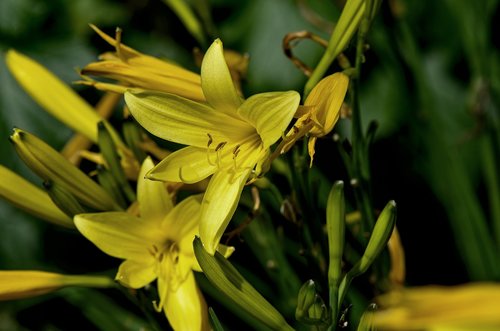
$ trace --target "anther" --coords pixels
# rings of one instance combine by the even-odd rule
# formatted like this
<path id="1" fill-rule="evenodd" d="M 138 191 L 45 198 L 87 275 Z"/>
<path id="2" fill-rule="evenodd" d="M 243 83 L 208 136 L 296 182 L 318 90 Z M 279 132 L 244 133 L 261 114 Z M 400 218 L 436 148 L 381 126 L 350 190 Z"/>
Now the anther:
<path id="1" fill-rule="evenodd" d="M 237 145 L 233 151 L 233 159 L 237 157 L 240 151 L 240 145 Z"/>
<path id="2" fill-rule="evenodd" d="M 222 142 L 220 143 L 216 146 L 215 151 L 218 151 L 222 149 L 227 143 L 228 142 Z"/>
<path id="3" fill-rule="evenodd" d="M 209 139 L 207 145 L 207 147 L 210 147 L 211 143 L 212 145 L 213 140 L 212 135 L 211 137 L 210 133 L 207 133 L 207 135 Z"/>

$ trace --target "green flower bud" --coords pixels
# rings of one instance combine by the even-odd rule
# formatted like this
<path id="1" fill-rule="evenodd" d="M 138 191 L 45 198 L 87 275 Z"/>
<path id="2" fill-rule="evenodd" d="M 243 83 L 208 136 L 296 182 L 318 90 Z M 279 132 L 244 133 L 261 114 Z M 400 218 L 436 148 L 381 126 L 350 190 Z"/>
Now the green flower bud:
<path id="1" fill-rule="evenodd" d="M 390 200 L 379 216 L 375 225 L 364 253 L 360 261 L 352 268 L 355 270 L 356 276 L 365 272 L 370 266 L 386 245 L 391 235 L 395 225 L 396 217 L 396 203 L 392 200 Z"/>
<path id="2" fill-rule="evenodd" d="M 296 320 L 301 320 L 307 316 L 308 310 L 315 301 L 315 296 L 316 298 L 317 292 L 316 283 L 311 279 L 304 283 L 300 289 L 298 294 L 297 305 L 295 313 Z"/>
<path id="3" fill-rule="evenodd" d="M 105 190 L 43 141 L 35 136 L 25 131 L 18 129 L 14 129 L 14 133 L 9 137 L 16 151 L 26 165 L 44 180 L 54 181 L 69 191 L 80 203 L 98 210 L 108 211 L 121 209 Z"/>

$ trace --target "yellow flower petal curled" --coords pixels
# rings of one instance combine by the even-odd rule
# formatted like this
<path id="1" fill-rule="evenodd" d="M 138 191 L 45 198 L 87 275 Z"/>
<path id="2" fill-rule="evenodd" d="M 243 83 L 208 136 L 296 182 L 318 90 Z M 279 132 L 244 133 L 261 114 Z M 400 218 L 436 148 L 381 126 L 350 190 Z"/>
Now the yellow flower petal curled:
<path id="1" fill-rule="evenodd" d="M 193 100 L 201 101 L 205 100 L 201 87 L 200 76 L 179 66 L 148 55 L 143 54 L 123 44 L 119 41 L 107 35 L 92 24 L 91 26 L 100 36 L 117 50 L 113 53 L 106 53 L 100 56 L 100 61 L 89 64 L 83 68 L 82 74 L 87 75 L 100 76 L 117 80 L 129 86 L 133 87 L 165 92 L 174 93 Z M 123 93 L 124 89 L 105 83 L 95 82 L 97 88 Z M 84 82 L 84 84 L 94 85 L 94 82 Z"/>
<path id="2" fill-rule="evenodd" d="M 114 283 L 112 279 L 100 276 L 90 276 L 66 275 L 48 272 L 31 270 L 27 271 L 18 270 L 6 271 L 4 270 L 0 272 L 0 300 L 9 300 L 26 298 L 36 296 L 54 291 L 63 287 L 72 286 L 92 287 L 101 288 L 113 287 Z"/>
<path id="3" fill-rule="evenodd" d="M 323 136 L 329 133 L 333 128 L 339 118 L 340 110 L 346 94 L 349 82 L 348 76 L 342 73 L 336 73 L 322 79 L 313 89 L 305 101 L 304 105 L 313 107 L 312 113 L 313 121 L 317 124 L 310 130 L 310 134 L 317 137 Z"/>
<path id="4" fill-rule="evenodd" d="M 335 73 L 322 79 L 313 89 L 306 99 L 305 103 L 298 112 L 298 118 L 292 129 L 288 132 L 285 140 L 280 149 L 281 153 L 288 151 L 294 144 L 298 140 L 308 134 L 311 136 L 308 144 L 308 149 L 311 160 L 310 165 L 312 166 L 313 159 L 315 152 L 315 143 L 318 137 L 322 137 L 330 133 L 340 116 L 340 112 L 347 90 L 349 82 L 348 76 L 342 73 Z"/>
<path id="5" fill-rule="evenodd" d="M 13 50 L 9 50 L 6 55 L 6 62 L 9 69 L 18 82 L 24 89 L 39 105 L 56 118 L 75 131 L 81 133 L 94 142 L 97 142 L 97 123 L 102 119 L 88 103 L 58 78 L 41 65 L 28 57 Z"/>
<path id="6" fill-rule="evenodd" d="M 263 93 L 255 95 L 245 100 L 241 99 L 234 86 L 223 53 L 222 42 L 216 39 L 207 51 L 202 63 L 201 79 L 204 94 L 208 103 L 199 103 L 176 95 L 147 91 L 139 91 L 131 90 L 125 93 L 125 100 L 132 114 L 143 127 L 158 137 L 189 146 L 171 154 L 148 174 L 148 178 L 169 181 L 181 181 L 190 184 L 214 174 L 203 200 L 200 224 L 200 235 L 208 252 L 214 254 L 221 236 L 234 212 L 245 184 L 251 175 L 257 177 L 264 170 L 259 167 L 268 157 L 270 148 L 283 134 L 296 111 L 300 101 L 300 96 L 296 91 Z"/>
<path id="7" fill-rule="evenodd" d="M 35 216 L 52 223 L 66 227 L 74 228 L 73 220 L 66 215 L 53 203 L 48 194 L 34 185 L 27 181 L 22 177 L 0 165 L 0 196 L 14 205 L 22 209 Z"/>

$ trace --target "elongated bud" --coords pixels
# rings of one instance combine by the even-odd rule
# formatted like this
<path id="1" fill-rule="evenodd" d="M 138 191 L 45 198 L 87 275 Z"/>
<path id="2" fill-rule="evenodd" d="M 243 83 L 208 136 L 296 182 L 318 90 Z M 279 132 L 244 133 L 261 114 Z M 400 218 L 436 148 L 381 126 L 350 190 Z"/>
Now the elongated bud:
<path id="1" fill-rule="evenodd" d="M 97 165 L 97 179 L 99 183 L 113 198 L 123 209 L 127 208 L 127 203 L 124 197 L 119 185 L 114 177 L 109 170 L 108 170 L 102 165 Z"/>
<path id="2" fill-rule="evenodd" d="M 336 181 L 332 187 L 327 202 L 326 216 L 327 220 L 327 228 L 329 248 L 329 264 L 328 275 L 329 283 L 338 284 L 341 277 L 342 255 L 343 255 L 345 232 L 345 214 L 344 183 L 341 181 Z"/>
<path id="3" fill-rule="evenodd" d="M 130 203 L 136 199 L 135 194 L 130 185 L 126 177 L 123 169 L 120 162 L 120 158 L 117 152 L 117 147 L 114 143 L 111 135 L 107 127 L 103 122 L 99 122 L 98 127 L 98 142 L 100 150 L 108 166 L 111 173 L 114 177 L 125 195 Z"/>
<path id="4" fill-rule="evenodd" d="M 39 271 L 25 271 L 15 270 L 13 271 L 0 271 L 0 300 L 9 300 L 26 298 L 36 296 L 54 291 L 63 287 L 72 286 L 103 288 L 113 287 L 115 283 L 111 278 L 100 276 L 89 276 L 65 275 L 54 273 Z"/>
<path id="5" fill-rule="evenodd" d="M 286 322 L 282 315 L 229 263 L 217 250 L 213 256 L 208 253 L 204 248 L 199 237 L 196 237 L 193 243 L 194 251 L 197 259 L 203 271 L 209 280 L 216 288 L 227 296 L 236 305 L 258 320 L 272 329 L 277 330 L 293 330 Z"/>
<path id="6" fill-rule="evenodd" d="M 71 218 L 62 212 L 52 201 L 46 192 L 34 185 L 15 173 L 0 165 L 0 196 L 12 204 L 39 218 L 58 225 L 66 227 L 74 228 L 74 224 Z"/>
<path id="7" fill-rule="evenodd" d="M 55 204 L 67 215 L 72 218 L 76 215 L 87 212 L 84 208 L 70 192 L 62 186 L 54 182 L 49 181 L 45 181 L 44 186 L 50 197 Z"/>
<path id="8" fill-rule="evenodd" d="M 123 126 L 122 128 L 125 141 L 128 146 L 132 151 L 137 160 L 142 164 L 147 155 L 139 146 L 144 140 L 142 137 L 144 132 L 140 126 L 131 118 L 129 118 L 123 122 Z"/>
<path id="9" fill-rule="evenodd" d="M 102 119 L 87 102 L 58 78 L 44 67 L 35 61 L 24 55 L 13 50 L 9 50 L 6 55 L 6 62 L 9 69 L 18 82 L 24 89 L 39 105 L 56 118 L 77 132 L 81 133 L 91 140 L 97 142 L 97 123 Z"/>
<path id="10" fill-rule="evenodd" d="M 332 314 L 332 318 L 336 320 L 338 312 L 338 304 L 339 288 L 342 272 L 342 260 L 345 236 L 345 210 L 344 183 L 341 181 L 337 181 L 333 185 L 328 198 L 326 211 L 328 240 L 329 248 L 329 265 L 328 274 L 329 296 L 329 303 Z"/>
<path id="11" fill-rule="evenodd" d="M 308 311 L 311 306 L 315 301 L 315 297 L 317 293 L 316 283 L 311 279 L 304 283 L 300 289 L 298 294 L 297 305 L 296 309 L 295 314 L 296 319 L 300 321 L 305 317 L 307 317 Z"/>
<path id="12" fill-rule="evenodd" d="M 10 138 L 18 154 L 28 167 L 29 167 L 44 180 L 49 180 L 54 181 L 66 189 L 78 199 L 83 204 L 98 210 L 108 211 L 121 209 L 113 200 L 106 191 L 52 148 L 40 139 L 33 135 L 25 131 L 19 129 L 15 129 Z"/>
<path id="13" fill-rule="evenodd" d="M 364 253 L 360 260 L 353 266 L 343 278 L 339 286 L 338 302 L 337 306 L 341 305 L 351 282 L 354 278 L 366 272 L 371 265 L 387 244 L 388 241 L 393 231 L 396 220 L 396 203 L 392 200 L 387 203 L 387 204 L 378 218 L 375 225 Z"/>
<path id="14" fill-rule="evenodd" d="M 361 274 L 367 271 L 367 270 L 387 244 L 388 241 L 394 229 L 396 218 L 396 203 L 392 200 L 390 200 L 379 216 L 375 225 L 364 253 L 360 261 L 354 266 L 352 271 L 357 275 Z"/>

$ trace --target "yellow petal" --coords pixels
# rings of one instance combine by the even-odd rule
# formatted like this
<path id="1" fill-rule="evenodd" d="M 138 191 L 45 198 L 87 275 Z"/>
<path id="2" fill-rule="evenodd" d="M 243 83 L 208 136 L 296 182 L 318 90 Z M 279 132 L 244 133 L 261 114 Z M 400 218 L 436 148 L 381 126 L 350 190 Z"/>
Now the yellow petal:
<path id="1" fill-rule="evenodd" d="M 243 121 L 227 115 L 204 104 L 196 102 L 171 94 L 149 91 L 133 90 L 125 93 L 125 100 L 134 118 L 147 130 L 160 138 L 182 144 L 203 148 L 206 148 L 210 140 L 214 146 L 224 141 L 241 139 L 250 133 L 253 128 Z"/>
<path id="2" fill-rule="evenodd" d="M 82 69 L 82 74 L 86 75 L 101 76 L 117 80 L 130 86 L 136 88 L 141 88 L 149 90 L 153 90 L 176 94 L 189 99 L 199 101 L 205 101 L 201 85 L 200 77 L 198 76 L 198 81 L 194 82 L 186 79 L 182 74 L 184 73 L 176 74 L 164 70 L 169 70 L 169 68 L 156 67 L 154 72 L 147 67 L 134 66 L 132 62 L 120 62 L 116 61 L 102 61 L 91 63 L 86 66 Z M 163 62 L 162 66 L 173 66 Z"/>
<path id="3" fill-rule="evenodd" d="M 131 260 L 127 260 L 122 263 L 119 268 L 116 278 L 120 283 L 128 287 L 136 289 L 138 288 L 142 288 L 156 279 L 155 266 L 155 261 L 151 259 L 151 263 L 147 264 L 138 262 Z"/>
<path id="4" fill-rule="evenodd" d="M 202 61 L 201 74 L 201 78 L 202 88 L 207 101 L 211 106 L 220 111 L 225 112 L 230 114 L 236 112 L 237 108 L 241 105 L 242 100 L 239 96 L 231 78 L 230 72 L 224 58 L 222 43 L 220 39 L 216 39 L 208 49 Z"/>
<path id="5" fill-rule="evenodd" d="M 239 176 L 235 177 L 234 174 L 226 171 L 219 171 L 214 174 L 209 184 L 202 203 L 202 211 L 200 223 L 200 237 L 206 250 L 212 255 L 214 254 L 221 238 L 227 226 L 235 211 L 244 186 L 248 177 L 251 172 L 251 168 L 241 172 Z"/>
<path id="6" fill-rule="evenodd" d="M 48 112 L 66 125 L 95 142 L 97 141 L 97 123 L 102 119 L 87 102 L 71 89 L 63 82 L 41 65 L 33 60 L 13 50 L 9 50 L 6 55 L 7 66 L 18 82 L 35 101 Z"/>
<path id="7" fill-rule="evenodd" d="M 207 148 L 201 148 L 188 146 L 173 153 L 168 156 L 152 169 L 146 176 L 151 179 L 174 182 L 193 183 L 199 182 L 215 172 L 217 166 L 215 162 L 209 162 L 209 153 Z"/>
<path id="8" fill-rule="evenodd" d="M 340 110 L 346 94 L 349 82 L 348 76 L 342 73 L 336 73 L 322 79 L 313 89 L 305 101 L 305 106 L 310 106 L 314 107 L 315 121 L 319 123 L 322 127 L 315 126 L 310 132 L 312 135 L 321 136 L 328 134 L 333 128 L 339 118 Z"/>
<path id="9" fill-rule="evenodd" d="M 111 287 L 115 284 L 112 279 L 100 276 L 87 276 L 65 275 L 54 273 L 39 271 L 28 271 L 15 270 L 11 271 L 0 271 L 0 300 L 10 300 L 31 297 L 50 292 L 66 286 L 77 286 L 103 288 Z"/>
<path id="10" fill-rule="evenodd" d="M 166 317 L 174 330 L 184 331 L 209 330 L 207 307 L 203 296 L 197 286 L 192 271 L 187 278 L 179 287 L 176 291 L 169 291 L 164 310 Z"/>
<path id="11" fill-rule="evenodd" d="M 198 194 L 189 197 L 178 203 L 170 213 L 164 218 L 162 225 L 162 231 L 168 235 L 172 239 L 178 243 L 182 243 L 185 236 L 193 231 L 193 229 L 197 229 L 199 224 L 201 207 L 202 195 Z M 182 252 L 185 247 L 180 247 Z M 192 242 L 193 238 L 188 239 Z"/>
<path id="12" fill-rule="evenodd" d="M 151 158 L 149 157 L 144 160 L 139 174 L 137 186 L 137 197 L 139 204 L 141 218 L 148 220 L 148 223 L 153 222 L 157 222 L 159 227 L 163 219 L 173 208 L 173 203 L 171 197 L 167 191 L 165 184 L 163 182 L 153 181 L 145 178 L 147 172 L 153 168 L 154 164 Z"/>
<path id="13" fill-rule="evenodd" d="M 492 283 L 470 283 L 463 285 L 446 287 L 440 286 L 429 286 L 409 288 L 398 291 L 393 291 L 378 298 L 382 309 L 375 311 L 373 317 L 373 325 L 378 328 L 386 330 L 470 330 L 500 330 L 500 285 Z"/>
<path id="14" fill-rule="evenodd" d="M 83 235 L 100 249 L 107 254 L 119 258 L 128 259 L 149 264 L 154 257 L 148 252 L 148 244 L 152 245 L 161 241 L 159 229 L 145 226 L 143 219 L 138 218 L 123 212 L 102 212 L 104 213 L 82 214 L 75 216 L 74 221 L 77 228 Z"/>
<path id="15" fill-rule="evenodd" d="M 264 142 L 264 147 L 267 148 L 283 136 L 286 129 L 293 117 L 298 107 L 300 100 L 300 95 L 294 91 L 286 92 L 271 92 L 254 95 L 245 101 L 238 110 L 238 114 L 244 118 L 254 126 Z"/>
<path id="16" fill-rule="evenodd" d="M 65 214 L 55 205 L 46 192 L 40 189 L 8 169 L 0 165 L 0 196 L 14 205 L 22 209 L 35 216 L 55 224 L 67 227 L 74 228 L 73 220 Z"/>

